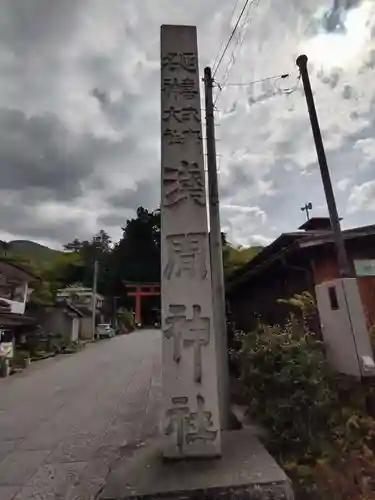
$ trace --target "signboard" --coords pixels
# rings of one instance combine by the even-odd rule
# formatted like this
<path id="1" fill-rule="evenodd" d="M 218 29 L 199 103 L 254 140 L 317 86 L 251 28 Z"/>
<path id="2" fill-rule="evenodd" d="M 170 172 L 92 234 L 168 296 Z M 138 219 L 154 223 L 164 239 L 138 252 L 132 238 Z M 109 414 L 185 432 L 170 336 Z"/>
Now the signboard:
<path id="1" fill-rule="evenodd" d="M 0 358 L 12 358 L 13 356 L 14 348 L 13 341 L 8 341 L 11 339 L 8 337 L 13 337 L 13 334 L 9 334 L 11 333 L 2 329 L 0 329 Z"/>
<path id="2" fill-rule="evenodd" d="M 26 288 L 26 283 L 21 282 L 17 280 L 7 278 L 3 273 L 0 273 L 0 298 L 3 299 L 18 302 L 24 302 L 25 298 Z"/>
<path id="3" fill-rule="evenodd" d="M 5 343 L 0 343 L 0 357 L 11 358 L 13 357 L 13 343 L 9 342 Z"/>
<path id="4" fill-rule="evenodd" d="M 357 260 L 354 260 L 354 265 L 356 274 L 358 277 L 363 276 L 375 276 L 375 259 L 361 259 Z"/>

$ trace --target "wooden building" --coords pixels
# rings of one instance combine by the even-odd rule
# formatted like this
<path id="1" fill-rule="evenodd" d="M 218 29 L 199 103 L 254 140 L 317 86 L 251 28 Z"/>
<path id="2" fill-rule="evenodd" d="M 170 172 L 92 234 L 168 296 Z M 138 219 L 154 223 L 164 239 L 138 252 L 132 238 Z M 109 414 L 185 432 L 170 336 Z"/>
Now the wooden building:
<path id="1" fill-rule="evenodd" d="M 283 234 L 266 247 L 242 268 L 232 275 L 226 284 L 226 295 L 228 307 L 237 328 L 247 331 L 255 326 L 258 314 L 269 324 L 282 323 L 290 310 L 285 305 L 278 303 L 277 299 L 290 297 L 294 294 L 308 291 L 314 294 L 315 285 L 339 277 L 339 272 L 329 218 L 312 218 L 300 227 L 298 231 Z M 344 240 L 353 273 L 357 277 L 361 297 L 367 319 L 369 325 L 375 324 L 375 224 L 343 231 Z"/>

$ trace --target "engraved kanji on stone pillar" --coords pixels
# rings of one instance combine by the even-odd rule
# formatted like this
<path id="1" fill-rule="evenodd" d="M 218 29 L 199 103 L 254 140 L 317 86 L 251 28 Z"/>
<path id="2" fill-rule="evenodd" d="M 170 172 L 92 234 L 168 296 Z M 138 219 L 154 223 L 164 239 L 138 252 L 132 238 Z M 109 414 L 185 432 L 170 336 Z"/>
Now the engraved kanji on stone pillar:
<path id="1" fill-rule="evenodd" d="M 179 165 L 172 167 L 165 167 L 164 177 L 165 193 L 165 197 L 164 206 L 173 206 L 186 200 L 190 200 L 199 205 L 205 207 L 206 203 L 204 181 L 204 174 L 201 170 L 196 162 L 190 162 L 182 160 Z"/>
<path id="2" fill-rule="evenodd" d="M 181 454 L 186 453 L 190 447 L 200 443 L 212 445 L 217 438 L 219 431 L 214 429 L 211 412 L 206 410 L 204 397 L 199 393 L 196 398 L 196 411 L 192 412 L 189 407 L 189 398 L 185 396 L 173 397 L 171 399 L 172 407 L 168 409 L 166 413 L 167 419 L 167 423 L 163 433 L 167 436 L 171 436 L 175 441 L 177 447 Z"/>
<path id="3" fill-rule="evenodd" d="M 186 434 L 186 440 L 187 444 L 194 443 L 200 441 L 207 442 L 205 441 L 211 442 L 215 440 L 217 435 L 217 430 L 213 430 L 212 416 L 211 412 L 207 411 L 205 407 L 205 401 L 203 397 L 198 393 L 197 400 L 197 412 L 189 414 L 187 418 L 188 426 L 188 431 Z"/>
<path id="4" fill-rule="evenodd" d="M 173 397 L 172 400 L 173 407 L 167 410 L 166 414 L 168 422 L 165 431 L 165 435 L 169 436 L 171 435 L 175 435 L 176 443 L 178 449 L 182 454 L 184 449 L 186 430 L 186 418 L 189 414 L 189 408 L 187 405 L 188 401 L 188 397 Z"/>
<path id="5" fill-rule="evenodd" d="M 206 235 L 203 233 L 191 233 L 189 234 L 181 234 L 171 235 L 166 238 L 166 242 L 168 247 L 168 261 L 164 271 L 164 277 L 169 280 L 173 277 L 187 277 L 199 279 L 205 279 L 207 275 L 205 248 Z"/>
<path id="6" fill-rule="evenodd" d="M 201 307 L 198 305 L 193 305 L 193 312 L 191 320 L 186 318 L 186 307 L 182 305 L 171 305 L 169 308 L 170 314 L 165 321 L 168 327 L 164 332 L 164 336 L 168 339 L 173 341 L 173 358 L 176 363 L 179 363 L 181 359 L 181 346 L 189 347 L 193 345 L 194 372 L 193 377 L 195 383 L 200 384 L 202 381 L 202 348 L 208 344 L 210 339 L 210 322 L 209 318 L 201 317 Z"/>
<path id="7" fill-rule="evenodd" d="M 221 452 L 221 441 L 218 406 L 216 355 L 212 301 L 210 258 L 208 235 L 207 206 L 202 138 L 201 110 L 196 28 L 191 26 L 162 26 L 161 33 L 161 275 L 163 350 L 163 454 L 166 458 L 203 457 L 218 456 Z"/>

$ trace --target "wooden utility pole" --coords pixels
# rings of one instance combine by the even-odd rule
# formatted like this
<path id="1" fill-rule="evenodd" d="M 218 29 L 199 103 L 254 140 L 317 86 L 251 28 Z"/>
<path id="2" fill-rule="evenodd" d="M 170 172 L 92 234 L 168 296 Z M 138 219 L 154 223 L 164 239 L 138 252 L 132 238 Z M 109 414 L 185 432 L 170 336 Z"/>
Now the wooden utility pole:
<path id="1" fill-rule="evenodd" d="M 95 338 L 96 322 L 96 304 L 97 284 L 98 266 L 98 262 L 96 259 L 94 262 L 93 289 L 92 302 L 92 335 L 93 339 Z"/>
<path id="2" fill-rule="evenodd" d="M 217 365 L 218 369 L 218 384 L 220 408 L 220 421 L 222 430 L 230 428 L 230 406 L 229 373 L 227 330 L 225 306 L 225 295 L 223 265 L 221 227 L 220 223 L 219 202 L 216 156 L 213 92 L 213 81 L 210 67 L 206 67 L 204 71 L 205 97 L 206 121 L 206 137 L 208 181 L 209 213 L 210 228 L 209 237 L 213 304 L 215 335 L 217 346 L 218 361 Z"/>
<path id="3" fill-rule="evenodd" d="M 300 73 L 303 84 L 310 121 L 316 149 L 319 166 L 327 203 L 333 236 L 337 254 L 340 276 L 342 278 L 352 277 L 352 273 L 350 267 L 343 237 L 331 180 L 327 162 L 319 124 L 310 82 L 307 66 L 308 59 L 306 55 L 301 55 L 297 58 L 296 63 L 300 70 Z"/>

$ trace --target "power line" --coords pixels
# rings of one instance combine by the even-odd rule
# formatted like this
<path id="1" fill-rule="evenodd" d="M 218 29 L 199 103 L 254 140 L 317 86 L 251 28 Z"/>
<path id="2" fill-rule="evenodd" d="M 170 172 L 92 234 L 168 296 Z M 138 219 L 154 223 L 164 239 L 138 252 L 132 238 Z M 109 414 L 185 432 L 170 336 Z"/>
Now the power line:
<path id="1" fill-rule="evenodd" d="M 260 0 L 255 0 L 249 3 L 247 8 L 245 12 L 245 19 L 241 26 L 240 26 L 238 30 L 239 34 L 235 45 L 233 49 L 225 70 L 223 74 L 223 81 L 227 81 L 229 77 L 230 72 L 234 65 L 236 61 L 237 56 L 236 51 L 241 49 L 244 43 L 246 36 L 248 27 L 251 21 L 250 14 L 252 5 L 255 4 L 258 6 Z"/>
<path id="2" fill-rule="evenodd" d="M 228 26 L 230 27 L 232 19 L 238 5 L 239 1 L 240 0 L 236 0 L 229 18 Z M 212 68 L 216 68 L 215 67 L 220 55 L 220 53 L 224 45 L 225 41 L 226 40 L 223 40 L 218 51 L 213 64 L 212 67 Z"/>
<path id="3" fill-rule="evenodd" d="M 241 48 L 245 40 L 246 34 L 246 30 L 242 39 L 239 38 L 234 49 L 233 50 L 223 77 L 223 82 L 221 83 L 214 81 L 219 90 L 214 101 L 214 111 L 218 111 L 216 107 L 217 102 L 221 93 L 226 86 L 241 87 L 250 86 L 257 83 L 261 83 L 267 81 L 274 80 L 274 88 L 285 95 L 290 95 L 296 91 L 301 82 L 301 77 L 298 73 L 296 84 L 294 86 L 287 88 L 281 88 L 277 83 L 292 76 L 292 73 L 285 73 L 248 82 L 233 82 L 227 83 L 230 71 L 236 61 L 235 52 L 238 45 Z M 259 5 L 260 0 L 253 0 L 250 2 L 247 0 L 244 5 L 234 28 L 217 65 L 215 66 L 218 56 L 215 59 L 213 66 L 213 77 L 216 74 L 222 62 L 230 44 L 236 32 L 247 7 L 248 7 L 247 16 L 249 15 L 250 9 L 251 6 L 256 3 Z M 314 19 L 310 11 L 310 15 L 306 26 L 299 38 L 299 43 L 305 35 L 313 23 Z M 241 30 L 249 24 L 252 20 L 251 18 L 244 21 L 244 22 L 240 28 Z M 218 155 L 219 159 L 218 166 L 219 170 L 224 156 Z M 232 12 L 231 19 L 239 1 L 237 0 L 234 8 Z M 218 123 L 214 126 L 219 127 Z"/>
<path id="4" fill-rule="evenodd" d="M 243 15 L 246 9 L 249 4 L 250 0 L 246 0 L 235 25 L 229 38 L 228 41 L 216 66 L 217 67 L 213 69 L 213 77 L 214 77 L 224 58 L 230 44 L 236 32 Z M 254 3 L 258 0 L 252 0 L 250 4 Z"/>
<path id="5" fill-rule="evenodd" d="M 243 87 L 250 86 L 257 83 L 262 83 L 262 82 L 274 80 L 274 87 L 280 92 L 286 94 L 290 94 L 294 92 L 297 88 L 299 83 L 299 77 L 296 84 L 296 85 L 292 87 L 284 89 L 280 88 L 275 84 L 279 81 L 290 77 L 292 75 L 289 73 L 284 73 L 282 74 L 273 76 L 247 82 L 241 82 L 237 83 L 233 82 L 227 84 L 224 86 L 232 86 Z M 218 87 L 220 92 L 225 88 L 218 83 L 216 83 L 217 87 Z M 215 105 L 220 94 L 216 95 Z"/>
<path id="6" fill-rule="evenodd" d="M 255 0 L 248 4 L 245 16 L 246 16 L 244 21 L 241 26 L 239 30 L 239 35 L 235 46 L 232 51 L 231 56 L 226 66 L 223 76 L 221 86 L 221 90 L 225 87 L 227 82 L 229 78 L 230 73 L 234 66 L 237 60 L 238 54 L 241 50 L 244 44 L 246 37 L 248 28 L 252 20 L 252 17 L 250 17 L 251 8 L 254 4 L 258 7 L 260 0 Z M 214 104 L 216 104 L 220 96 L 220 93 L 217 93 Z"/>
<path id="7" fill-rule="evenodd" d="M 256 83 L 261 83 L 266 81 L 280 79 L 284 79 L 290 77 L 290 73 L 286 73 L 284 74 L 278 75 L 261 79 L 248 82 L 240 83 L 236 83 L 232 82 L 228 83 L 225 85 L 226 87 L 231 86 L 249 86 Z M 220 88 L 220 84 L 217 84 L 219 88 Z"/>
<path id="8" fill-rule="evenodd" d="M 301 79 L 300 73 L 297 77 L 297 80 L 294 86 L 287 88 L 280 88 L 277 84 L 278 80 L 275 80 L 274 85 L 275 88 L 279 91 L 285 94 L 289 95 L 296 91 L 300 83 Z"/>

